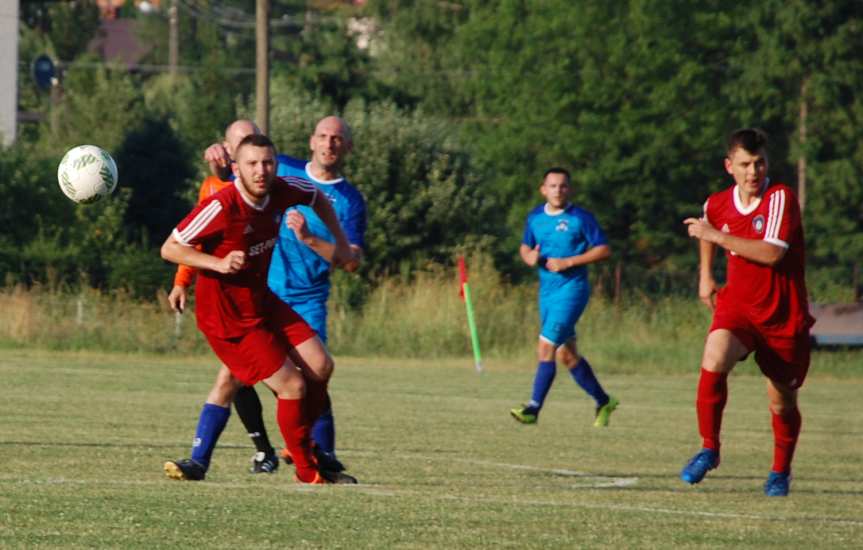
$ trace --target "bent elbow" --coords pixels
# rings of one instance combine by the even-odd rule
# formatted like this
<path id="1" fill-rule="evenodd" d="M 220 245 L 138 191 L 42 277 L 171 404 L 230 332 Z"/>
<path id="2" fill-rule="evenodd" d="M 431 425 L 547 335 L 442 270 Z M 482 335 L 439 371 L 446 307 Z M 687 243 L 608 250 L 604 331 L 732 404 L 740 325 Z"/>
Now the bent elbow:
<path id="1" fill-rule="evenodd" d="M 771 245 L 771 247 L 763 259 L 764 263 L 769 267 L 773 267 L 781 261 L 784 257 L 786 253 L 787 249 L 776 245 Z"/>
<path id="2" fill-rule="evenodd" d="M 160 255 L 162 259 L 168 261 L 172 261 L 171 248 L 170 238 L 160 247 Z"/>
<path id="3" fill-rule="evenodd" d="M 607 245 L 605 245 L 600 248 L 599 254 L 598 261 L 601 261 L 606 260 L 611 257 L 612 253 L 610 247 Z"/>

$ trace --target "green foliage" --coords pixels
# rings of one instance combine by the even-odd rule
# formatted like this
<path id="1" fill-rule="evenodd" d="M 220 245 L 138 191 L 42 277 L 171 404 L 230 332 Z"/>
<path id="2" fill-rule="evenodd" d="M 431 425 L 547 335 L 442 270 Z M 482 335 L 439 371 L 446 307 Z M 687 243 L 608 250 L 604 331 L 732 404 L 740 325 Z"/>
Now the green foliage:
<path id="1" fill-rule="evenodd" d="M 443 119 L 400 109 L 392 104 L 368 104 L 362 101 L 353 101 L 342 114 L 352 127 L 354 148 L 346 163 L 345 175 L 366 197 L 369 218 L 365 269 L 375 273 L 395 273 L 408 271 L 427 262 L 448 262 L 457 248 L 466 244 L 470 246 L 489 245 L 491 237 L 500 233 L 500 224 L 491 216 L 496 204 L 494 196 L 486 187 L 470 157 L 452 134 L 450 125 Z M 282 152 L 304 159 L 308 153 L 308 140 L 318 119 L 334 112 L 331 102 L 298 89 L 288 81 L 280 79 L 274 82 L 271 132 Z"/>
<path id="2" fill-rule="evenodd" d="M 456 249 L 478 247 L 491 254 L 510 281 L 525 276 L 515 253 L 525 213 L 540 200 L 535 190 L 544 169 L 560 164 L 574 169 L 575 201 L 595 212 L 611 239 L 615 259 L 593 270 L 601 291 L 608 292 L 619 273 L 623 286 L 651 293 L 690 292 L 697 255 L 680 222 L 698 212 L 705 196 L 729 183 L 721 165 L 725 135 L 737 126 L 760 125 L 771 133 L 771 177 L 794 184 L 806 160 L 805 217 L 811 273 L 822 269 L 851 282 L 863 256 L 863 202 L 862 67 L 858 49 L 863 40 L 863 5 L 853 0 L 770 0 L 753 5 L 677 0 L 627 0 L 613 3 L 590 0 L 424 2 L 415 0 L 370 0 L 365 8 L 339 7 L 341 3 L 274 0 L 271 136 L 285 153 L 304 158 L 309 133 L 319 117 L 341 112 L 354 127 L 356 148 L 345 171 L 369 199 L 369 252 L 365 283 L 382 273 L 409 273 L 432 262 L 448 263 Z M 255 6 L 250 0 L 180 4 L 180 72 L 176 79 L 98 68 L 96 59 L 79 55 L 95 27 L 87 14 L 93 2 L 57 3 L 27 2 L 22 7 L 21 60 L 26 64 L 43 52 L 69 61 L 54 125 L 27 126 L 20 135 L 33 146 L 32 159 L 0 153 L 0 174 L 16 174 L 0 184 L 3 199 L 13 195 L 45 205 L 35 211 L 35 224 L 22 223 L 21 211 L 7 205 L 5 244 L 41 239 L 33 250 L 62 250 L 95 231 L 103 203 L 70 228 L 71 209 L 55 208 L 64 202 L 23 187 L 53 189 L 52 161 L 74 144 L 95 143 L 121 157 L 120 148 L 128 146 L 129 157 L 121 159 L 121 186 L 132 186 L 128 210 L 112 212 L 122 223 L 108 226 L 118 240 L 110 254 L 135 241 L 137 248 L 155 246 L 192 192 L 201 149 L 219 139 L 228 122 L 253 111 L 254 31 L 240 23 L 252 22 Z M 153 45 L 148 63 L 167 65 L 167 23 L 163 15 L 135 16 L 140 38 Z M 90 252 L 81 248 L 81 269 L 96 269 L 91 279 L 101 286 L 112 276 L 103 263 L 110 251 Z M 27 273 L 45 272 L 36 258 L 58 258 L 58 254 L 36 253 L 24 260 L 12 246 L 4 248 L 3 266 L 27 265 Z M 23 80 L 19 92 L 22 108 L 47 112 L 49 99 Z M 358 21 L 373 30 L 370 48 L 361 51 L 351 33 Z M 156 135 L 154 156 L 149 157 L 145 141 Z M 817 292 L 836 295 L 828 283 L 821 281 Z M 67 34 L 77 25 L 80 37 Z"/>
<path id="3" fill-rule="evenodd" d="M 99 9 L 95 0 L 81 0 L 73 2 L 64 2 L 32 0 L 21 3 L 21 18 L 30 28 L 35 29 L 44 36 L 53 47 L 55 55 L 62 61 L 68 61 L 74 59 L 84 52 L 100 23 L 99 18 Z"/>
<path id="4" fill-rule="evenodd" d="M 139 79 L 116 67 L 101 66 L 93 68 L 95 58 L 83 56 L 70 66 L 63 81 L 63 97 L 59 109 L 56 131 L 48 126 L 43 131 L 43 140 L 48 149 L 59 154 L 75 145 L 92 144 L 99 146 L 111 153 L 122 143 L 127 132 L 141 123 L 145 116 L 143 96 Z"/>
<path id="5" fill-rule="evenodd" d="M 358 101 L 349 105 L 344 115 L 353 125 L 355 149 L 347 164 L 346 173 L 365 195 L 369 214 L 369 229 L 367 233 L 368 264 L 377 272 L 396 272 L 404 267 L 420 266 L 428 261 L 449 262 L 459 246 L 488 246 L 490 237 L 500 234 L 500 225 L 493 215 L 496 210 L 497 202 L 478 172 L 470 157 L 452 135 L 450 125 L 444 120 L 414 112 L 406 112 L 391 104 L 368 105 Z"/>
<path id="6" fill-rule="evenodd" d="M 122 175 L 122 186 L 131 189 L 131 196 L 124 217 L 124 223 L 129 237 L 158 245 L 162 243 L 176 224 L 189 211 L 189 205 L 184 198 L 187 184 L 196 173 L 191 162 L 195 155 L 191 152 L 164 118 L 147 118 L 137 127 L 127 133 L 124 141 L 117 149 L 115 157 Z"/>

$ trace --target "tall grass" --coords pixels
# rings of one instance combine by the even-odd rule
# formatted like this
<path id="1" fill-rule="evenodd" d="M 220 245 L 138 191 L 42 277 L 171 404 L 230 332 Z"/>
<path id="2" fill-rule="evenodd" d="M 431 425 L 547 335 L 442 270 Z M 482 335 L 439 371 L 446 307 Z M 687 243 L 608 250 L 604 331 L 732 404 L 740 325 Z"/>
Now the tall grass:
<path id="1" fill-rule="evenodd" d="M 193 314 L 178 318 L 169 310 L 164 294 L 153 301 L 140 301 L 121 291 L 106 293 L 84 287 L 77 291 L 53 289 L 39 285 L 28 288 L 17 285 L 0 290 L 0 342 L 7 345 L 69 350 L 88 349 L 119 352 L 186 353 L 206 350 L 206 344 L 196 329 Z"/>
<path id="2" fill-rule="evenodd" d="M 207 344 L 197 330 L 191 310 L 179 318 L 169 310 L 163 293 L 152 301 L 139 301 L 121 292 L 106 293 L 87 288 L 77 291 L 15 286 L 0 289 L 0 345 L 57 349 L 184 354 L 207 353 Z M 454 270 L 434 266 L 408 280 L 393 276 L 370 289 L 360 305 L 348 306 L 352 300 L 348 286 L 336 283 L 330 302 L 329 343 L 334 354 L 342 356 L 438 359 L 471 356 L 471 349 L 465 311 Z M 676 372 L 697 370 L 710 314 L 696 299 L 670 296 L 658 298 L 632 292 L 616 304 L 599 294 L 594 295 L 577 327 L 579 351 L 604 372 Z M 472 258 L 470 281 L 483 357 L 493 362 L 532 369 L 539 325 L 536 284 L 514 285 L 505 282 L 485 258 Z M 863 353 L 855 351 L 822 353 L 816 363 L 833 372 L 843 372 L 860 363 Z"/>

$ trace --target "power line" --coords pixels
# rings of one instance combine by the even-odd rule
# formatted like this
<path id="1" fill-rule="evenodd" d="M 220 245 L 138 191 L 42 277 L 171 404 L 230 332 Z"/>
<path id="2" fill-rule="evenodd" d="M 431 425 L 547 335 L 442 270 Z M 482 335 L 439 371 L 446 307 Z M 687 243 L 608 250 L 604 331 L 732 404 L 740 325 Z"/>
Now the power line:
<path id="1" fill-rule="evenodd" d="M 194 18 L 204 20 L 225 27 L 241 29 L 254 29 L 256 25 L 255 17 L 235 7 L 205 6 L 200 6 L 200 0 L 177 0 L 178 5 L 186 12 Z M 304 24 L 294 21 L 292 17 L 285 14 L 278 19 L 269 21 L 270 27 L 285 28 L 292 28 L 296 30 L 304 29 Z"/>
<path id="2" fill-rule="evenodd" d="M 74 62 L 62 61 L 57 61 L 56 64 L 57 69 L 101 69 L 126 72 L 135 71 L 146 73 L 165 73 L 170 72 L 172 66 L 161 64 L 141 64 L 127 65 L 123 63 L 99 62 L 90 62 L 78 61 Z M 219 67 L 214 70 L 230 74 L 255 74 L 256 70 L 254 67 Z M 179 65 L 176 69 L 180 72 L 184 72 L 189 73 L 212 68 L 211 66 L 197 65 Z M 19 66 L 29 70 L 30 64 L 24 61 L 20 61 Z"/>

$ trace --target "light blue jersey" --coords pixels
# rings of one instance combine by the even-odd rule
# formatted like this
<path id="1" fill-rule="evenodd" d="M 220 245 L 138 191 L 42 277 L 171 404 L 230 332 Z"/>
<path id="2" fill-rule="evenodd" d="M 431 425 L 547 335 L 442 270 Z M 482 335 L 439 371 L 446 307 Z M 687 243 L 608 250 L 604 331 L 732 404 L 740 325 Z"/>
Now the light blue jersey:
<path id="1" fill-rule="evenodd" d="M 268 285 L 278 297 L 293 307 L 319 335 L 326 343 L 326 304 L 330 289 L 330 264 L 305 244 L 298 241 L 293 231 L 282 222 L 269 270 Z M 350 244 L 365 248 L 366 214 L 365 200 L 360 192 L 344 178 L 330 181 L 322 181 L 315 178 L 308 171 L 309 162 L 277 154 L 277 176 L 299 176 L 311 182 L 330 200 Z M 310 232 L 330 242 L 335 242 L 334 237 L 320 218 L 307 206 L 296 206 L 305 218 Z"/>
<path id="2" fill-rule="evenodd" d="M 562 272 L 553 272 L 545 269 L 545 259 L 550 258 L 561 258 L 579 255 L 594 247 L 607 244 L 607 239 L 592 213 L 570 204 L 561 213 L 547 214 L 547 205 L 540 205 L 528 213 L 522 243 L 531 248 L 540 245 L 539 278 L 540 283 L 539 294 L 540 315 L 542 324 L 541 337 L 559 346 L 575 335 L 575 326 L 588 301 L 590 290 L 586 266 L 575 267 Z"/>

